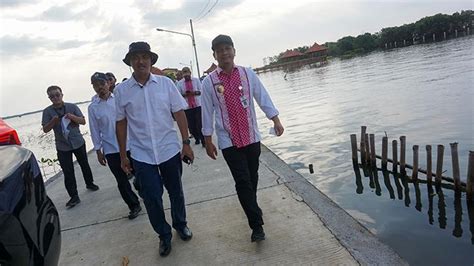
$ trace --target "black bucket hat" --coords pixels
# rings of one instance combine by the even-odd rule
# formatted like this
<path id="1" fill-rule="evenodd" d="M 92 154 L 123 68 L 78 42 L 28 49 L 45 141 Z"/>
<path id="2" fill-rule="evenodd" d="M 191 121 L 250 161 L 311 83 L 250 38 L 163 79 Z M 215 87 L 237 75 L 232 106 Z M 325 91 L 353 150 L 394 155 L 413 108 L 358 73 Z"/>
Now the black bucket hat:
<path id="1" fill-rule="evenodd" d="M 141 42 L 134 42 L 129 45 L 129 50 L 125 57 L 123 61 L 126 65 L 131 66 L 130 61 L 130 56 L 136 53 L 146 53 L 150 54 L 151 58 L 151 65 L 155 64 L 158 58 L 158 56 L 156 53 L 152 52 L 149 44 L 145 42 L 139 41 Z"/>
<path id="2" fill-rule="evenodd" d="M 212 40 L 212 44 L 211 48 L 214 52 L 216 48 L 216 47 L 221 44 L 228 44 L 232 46 L 234 46 L 233 42 L 230 36 L 220 34 L 222 35 L 219 35 Z"/>

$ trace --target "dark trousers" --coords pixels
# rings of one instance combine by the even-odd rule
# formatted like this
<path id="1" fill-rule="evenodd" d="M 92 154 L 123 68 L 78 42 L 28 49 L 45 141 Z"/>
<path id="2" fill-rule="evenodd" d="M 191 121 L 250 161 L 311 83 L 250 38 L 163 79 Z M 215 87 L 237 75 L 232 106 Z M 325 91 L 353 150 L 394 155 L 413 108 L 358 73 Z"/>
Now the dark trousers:
<path id="1" fill-rule="evenodd" d="M 88 162 L 86 148 L 85 144 L 80 147 L 74 150 L 68 151 L 63 151 L 57 150 L 57 156 L 61 167 L 64 174 L 64 180 L 66 189 L 70 197 L 77 196 L 78 194 L 73 162 L 72 154 L 74 154 L 80 166 L 86 186 L 93 185 L 93 177 L 91 169 Z"/>
<path id="2" fill-rule="evenodd" d="M 261 151 L 260 142 L 257 142 L 242 148 L 237 148 L 233 146 L 222 150 L 223 156 L 229 167 L 235 182 L 235 186 L 240 203 L 247 217 L 249 225 L 252 229 L 263 225 L 262 212 L 257 202 L 258 169 L 259 167 L 259 158 Z"/>
<path id="3" fill-rule="evenodd" d="M 120 153 L 113 153 L 111 154 L 107 154 L 105 155 L 109 168 L 113 174 L 116 179 L 119 191 L 124 201 L 128 206 L 130 210 L 134 210 L 136 208 L 140 206 L 139 200 L 137 195 L 133 191 L 129 182 L 127 174 L 122 170 L 121 166 Z M 130 152 L 127 152 L 127 156 L 128 156 L 130 160 Z"/>
<path id="4" fill-rule="evenodd" d="M 186 110 L 185 109 L 186 119 L 187 117 L 188 127 L 190 132 L 196 140 L 201 140 L 199 141 L 204 142 L 204 138 L 202 134 L 202 125 L 201 110 L 201 106 Z"/>
<path id="5" fill-rule="evenodd" d="M 143 198 L 150 222 L 155 231 L 159 234 L 160 239 L 170 240 L 172 236 L 170 225 L 166 221 L 162 200 L 163 190 L 163 186 L 167 189 L 169 196 L 171 205 L 172 227 L 179 230 L 187 226 L 186 217 L 185 202 L 181 179 L 182 171 L 182 164 L 179 152 L 169 160 L 158 165 L 149 164 L 135 160 L 131 161 L 135 171 L 135 175 L 139 184 L 139 195 Z"/>

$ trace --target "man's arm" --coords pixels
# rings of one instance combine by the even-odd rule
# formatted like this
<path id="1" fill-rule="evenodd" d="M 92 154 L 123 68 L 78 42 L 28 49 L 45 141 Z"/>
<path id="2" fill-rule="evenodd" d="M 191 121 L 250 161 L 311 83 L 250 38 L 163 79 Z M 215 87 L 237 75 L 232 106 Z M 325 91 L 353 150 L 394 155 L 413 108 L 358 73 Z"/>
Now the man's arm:
<path id="1" fill-rule="evenodd" d="M 46 133 L 47 133 L 52 130 L 54 126 L 56 126 L 59 122 L 60 120 L 58 116 L 54 116 L 48 123 L 43 126 L 43 132 Z"/>
<path id="2" fill-rule="evenodd" d="M 127 156 L 126 150 L 127 132 L 127 122 L 126 118 L 123 119 L 116 122 L 116 135 L 119 147 L 120 156 L 121 160 L 121 166 L 124 172 L 128 174 L 131 173 L 132 170 L 130 162 Z"/>
<path id="3" fill-rule="evenodd" d="M 181 110 L 173 113 L 177 123 L 179 130 L 180 131 L 182 140 L 190 139 L 189 138 L 188 126 L 185 111 Z M 183 144 L 181 158 L 185 156 L 189 157 L 192 162 L 194 159 L 194 155 L 190 145 L 188 144 Z"/>
<path id="4" fill-rule="evenodd" d="M 73 122 L 81 125 L 85 125 L 86 123 L 85 118 L 83 117 L 77 116 L 73 114 L 69 113 L 68 113 L 64 116 L 69 119 Z"/>

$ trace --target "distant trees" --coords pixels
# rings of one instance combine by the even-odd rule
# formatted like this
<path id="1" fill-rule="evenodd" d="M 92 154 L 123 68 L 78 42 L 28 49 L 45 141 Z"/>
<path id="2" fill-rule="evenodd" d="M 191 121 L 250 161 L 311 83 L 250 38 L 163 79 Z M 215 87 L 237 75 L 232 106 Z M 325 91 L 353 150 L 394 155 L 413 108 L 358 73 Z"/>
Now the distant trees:
<path id="1" fill-rule="evenodd" d="M 469 28 L 472 32 L 472 26 L 474 26 L 474 11 L 469 10 L 457 12 L 451 15 L 443 14 L 438 14 L 423 18 L 414 23 L 406 24 L 400 26 L 384 28 L 375 34 L 367 33 L 361 34 L 356 37 L 350 36 L 346 36 L 340 39 L 336 42 L 328 42 L 324 44 L 328 49 L 328 55 L 334 57 L 350 57 L 356 55 L 370 52 L 381 48 L 385 48 L 385 44 L 393 45 L 398 47 L 404 44 L 408 45 L 415 44 L 421 41 L 424 35 L 427 41 L 432 41 L 432 35 L 436 33 L 436 40 L 443 40 L 445 32 L 447 38 L 451 38 L 455 36 L 456 30 L 461 36 Z M 278 63 L 281 56 L 284 52 L 276 56 L 269 57 L 269 63 L 274 64 Z M 303 53 L 310 47 L 303 46 L 292 49 Z"/>

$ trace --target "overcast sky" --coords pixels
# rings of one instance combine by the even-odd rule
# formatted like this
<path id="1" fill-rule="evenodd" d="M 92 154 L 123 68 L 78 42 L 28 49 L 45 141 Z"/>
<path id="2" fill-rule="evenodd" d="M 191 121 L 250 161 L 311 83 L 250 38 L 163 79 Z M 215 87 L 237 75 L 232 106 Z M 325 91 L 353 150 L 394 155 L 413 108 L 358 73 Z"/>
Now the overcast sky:
<path id="1" fill-rule="evenodd" d="M 195 75 L 197 73 L 191 39 L 187 36 L 156 31 L 157 27 L 185 33 L 191 33 L 189 20 L 193 19 L 195 37 L 201 74 L 214 61 L 210 47 L 211 40 L 218 34 L 227 34 L 232 37 L 237 51 L 236 64 L 255 67 L 263 66 L 263 58 L 275 55 L 289 48 L 336 40 L 347 35 L 355 36 L 367 32 L 374 33 L 384 27 L 395 26 L 413 22 L 423 17 L 440 13 L 451 14 L 460 10 L 474 9 L 472 0 L 465 1 L 449 0 L 443 1 L 411 0 L 387 1 L 373 1 L 259 0 L 114 0 L 101 1 L 76 0 L 0 0 L 0 49 L 1 63 L 0 86 L 0 117 L 42 109 L 51 103 L 45 93 L 47 86 L 55 84 L 63 88 L 65 102 L 88 101 L 93 93 L 89 77 L 96 71 L 113 72 L 119 80 L 130 75 L 130 69 L 121 60 L 126 53 L 130 42 L 141 40 L 147 41 L 159 56 L 156 66 L 160 68 L 172 67 L 181 68 L 192 61 Z"/>

